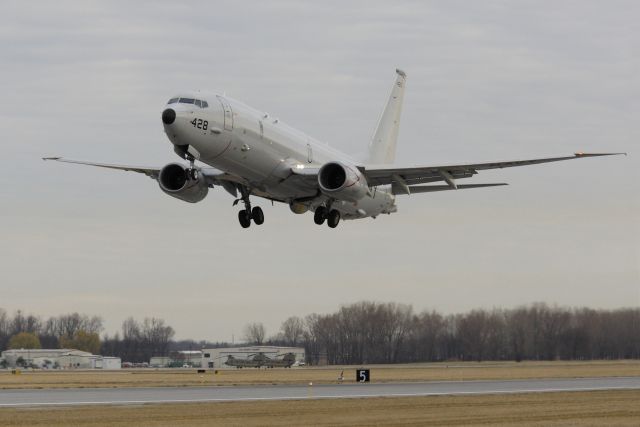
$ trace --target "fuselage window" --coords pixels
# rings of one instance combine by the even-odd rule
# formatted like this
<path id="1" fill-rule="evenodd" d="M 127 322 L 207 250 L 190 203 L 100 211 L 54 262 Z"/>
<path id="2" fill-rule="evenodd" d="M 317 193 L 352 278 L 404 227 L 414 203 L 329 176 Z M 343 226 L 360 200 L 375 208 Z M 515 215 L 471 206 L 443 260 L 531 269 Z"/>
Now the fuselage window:
<path id="1" fill-rule="evenodd" d="M 201 108 L 202 108 L 201 101 L 199 100 L 195 100 L 195 105 Z"/>
<path id="2" fill-rule="evenodd" d="M 178 102 L 179 98 L 173 98 L 169 100 L 168 103 L 168 104 L 172 104 Z"/>
<path id="3" fill-rule="evenodd" d="M 180 98 L 179 102 L 181 103 L 190 104 L 194 104 L 195 99 L 191 98 Z"/>

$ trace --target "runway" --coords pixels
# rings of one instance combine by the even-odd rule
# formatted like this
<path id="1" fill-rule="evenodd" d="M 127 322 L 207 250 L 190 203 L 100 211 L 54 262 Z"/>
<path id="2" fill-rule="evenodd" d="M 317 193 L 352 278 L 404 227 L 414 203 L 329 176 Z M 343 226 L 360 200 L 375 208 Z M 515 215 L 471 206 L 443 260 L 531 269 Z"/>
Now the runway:
<path id="1" fill-rule="evenodd" d="M 287 385 L 178 387 L 78 389 L 0 390 L 0 407 L 59 406 L 92 405 L 122 405 L 164 403 L 183 403 L 264 400 L 322 399 L 333 398 L 398 397 L 448 395 L 467 395 L 513 393 L 608 390 L 615 389 L 640 389 L 640 377 L 611 377 L 606 378 L 552 379 L 496 381 L 464 381 L 438 382 L 361 384 Z"/>

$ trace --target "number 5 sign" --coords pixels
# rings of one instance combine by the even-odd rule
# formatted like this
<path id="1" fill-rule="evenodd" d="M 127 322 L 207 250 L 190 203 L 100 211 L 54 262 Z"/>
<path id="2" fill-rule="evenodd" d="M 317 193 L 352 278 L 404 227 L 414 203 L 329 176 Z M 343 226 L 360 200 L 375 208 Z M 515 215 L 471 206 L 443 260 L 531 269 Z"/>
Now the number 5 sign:
<path id="1" fill-rule="evenodd" d="M 370 370 L 368 369 L 360 369 L 356 370 L 356 381 L 362 383 L 366 382 L 370 382 Z"/>

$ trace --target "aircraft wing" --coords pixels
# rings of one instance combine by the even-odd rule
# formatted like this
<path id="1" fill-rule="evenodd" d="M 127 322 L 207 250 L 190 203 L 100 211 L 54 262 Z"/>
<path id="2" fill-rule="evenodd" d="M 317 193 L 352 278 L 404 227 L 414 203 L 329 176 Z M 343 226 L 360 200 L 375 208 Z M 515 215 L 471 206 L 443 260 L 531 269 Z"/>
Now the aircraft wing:
<path id="1" fill-rule="evenodd" d="M 127 171 L 131 171 L 144 174 L 152 178 L 157 180 L 160 173 L 161 167 L 153 167 L 113 164 L 75 160 L 68 159 L 60 157 L 43 157 L 43 160 L 48 161 L 46 160 L 68 163 L 85 165 Z M 226 182 L 237 182 L 237 178 L 211 167 L 203 167 L 199 169 L 209 184 L 216 184 L 225 186 Z"/>
<path id="2" fill-rule="evenodd" d="M 413 192 L 427 192 L 428 190 L 421 191 L 418 189 L 427 187 L 411 187 L 417 184 L 444 181 L 448 184 L 450 189 L 465 188 L 476 188 L 467 186 L 460 186 L 456 185 L 456 179 L 473 177 L 480 170 L 497 169 L 502 168 L 522 166 L 591 157 L 627 154 L 625 153 L 575 153 L 573 156 L 568 156 L 497 162 L 462 164 L 401 168 L 381 166 L 365 166 L 359 168 L 366 178 L 367 182 L 370 186 L 391 185 L 395 194 L 409 194 Z"/>
<path id="3" fill-rule="evenodd" d="M 60 162 L 77 164 L 93 166 L 126 171 L 131 171 L 135 172 L 142 173 L 156 180 L 160 172 L 160 168 L 123 165 L 102 163 L 90 162 L 75 160 L 67 159 L 60 157 L 43 157 L 43 160 L 47 161 L 48 160 Z"/>

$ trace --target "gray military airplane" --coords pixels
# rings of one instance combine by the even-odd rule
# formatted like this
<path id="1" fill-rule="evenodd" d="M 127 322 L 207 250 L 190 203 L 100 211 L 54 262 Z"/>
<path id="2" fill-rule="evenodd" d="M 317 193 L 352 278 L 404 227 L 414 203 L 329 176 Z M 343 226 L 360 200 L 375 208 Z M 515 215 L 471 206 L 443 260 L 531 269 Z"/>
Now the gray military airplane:
<path id="1" fill-rule="evenodd" d="M 622 153 L 577 153 L 573 155 L 523 160 L 408 167 L 393 166 L 395 156 L 406 77 L 403 71 L 397 69 L 395 82 L 370 144 L 367 158 L 355 159 L 287 125 L 279 119 L 220 94 L 201 92 L 185 92 L 170 98 L 161 115 L 164 130 L 176 154 L 189 163 L 170 163 L 162 167 L 145 167 L 89 162 L 50 156 L 44 159 L 138 172 L 155 179 L 166 194 L 186 202 L 195 203 L 204 199 L 211 187 L 220 186 L 236 198 L 234 205 L 242 201 L 245 207 L 237 213 L 242 228 L 264 224 L 264 213 L 259 206 L 251 206 L 250 195 L 288 204 L 293 213 L 314 212 L 314 222 L 319 225 L 325 222 L 334 229 L 341 220 L 372 218 L 397 211 L 396 196 L 431 192 L 501 186 L 506 183 L 459 184 L 459 180 L 470 178 L 483 170 L 512 167 Z"/>

